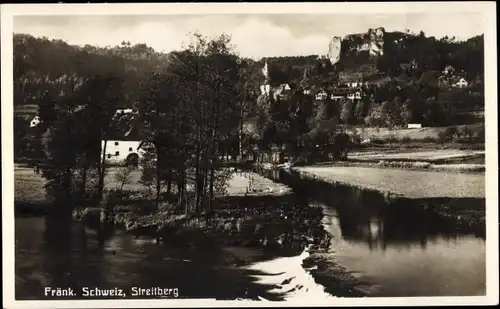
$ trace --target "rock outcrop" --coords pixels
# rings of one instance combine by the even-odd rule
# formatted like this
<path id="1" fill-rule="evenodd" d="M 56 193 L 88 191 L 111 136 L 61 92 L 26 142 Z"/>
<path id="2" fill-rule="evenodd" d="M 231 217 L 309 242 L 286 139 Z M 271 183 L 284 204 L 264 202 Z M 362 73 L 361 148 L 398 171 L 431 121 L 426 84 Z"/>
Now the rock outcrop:
<path id="1" fill-rule="evenodd" d="M 343 62 L 344 58 L 348 63 L 355 58 L 364 58 L 363 61 L 356 60 L 353 62 L 366 62 L 366 60 L 373 59 L 384 55 L 384 48 L 385 32 L 384 28 L 378 28 L 374 29 L 370 29 L 365 33 L 347 35 L 343 38 L 337 36 L 333 37 L 329 44 L 328 58 L 329 58 L 332 64 Z"/>

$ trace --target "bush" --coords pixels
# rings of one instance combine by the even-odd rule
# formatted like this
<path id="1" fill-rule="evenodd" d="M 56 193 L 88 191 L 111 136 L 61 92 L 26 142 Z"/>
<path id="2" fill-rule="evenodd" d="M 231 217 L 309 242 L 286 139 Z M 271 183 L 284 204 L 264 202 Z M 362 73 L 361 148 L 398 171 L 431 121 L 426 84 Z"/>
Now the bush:
<path id="1" fill-rule="evenodd" d="M 448 127 L 443 131 L 439 132 L 438 137 L 439 141 L 442 143 L 449 142 L 453 142 L 453 141 L 457 136 L 457 128 L 453 126 L 449 127 Z"/>
<path id="2" fill-rule="evenodd" d="M 432 143 L 436 142 L 436 139 L 431 137 L 426 137 L 422 139 L 423 142 L 427 142 Z"/>
<path id="3" fill-rule="evenodd" d="M 406 136 L 407 137 L 403 137 L 401 140 L 402 143 L 411 143 L 412 141 L 412 139 L 410 137 Z"/>
<path id="4" fill-rule="evenodd" d="M 371 138 L 371 144 L 381 145 L 385 143 L 383 140 L 377 138 L 373 138 L 372 140 Z"/>

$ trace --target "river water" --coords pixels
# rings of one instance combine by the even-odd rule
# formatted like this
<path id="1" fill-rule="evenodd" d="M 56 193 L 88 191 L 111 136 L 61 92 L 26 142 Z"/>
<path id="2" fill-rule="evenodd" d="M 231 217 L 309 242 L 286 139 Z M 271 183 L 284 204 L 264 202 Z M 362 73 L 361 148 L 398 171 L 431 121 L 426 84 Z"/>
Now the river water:
<path id="1" fill-rule="evenodd" d="M 229 247 L 213 250 L 200 248 L 159 245 L 146 238 L 139 238 L 117 231 L 109 234 L 103 243 L 99 242 L 96 231 L 75 223 L 68 230 L 57 230 L 57 222 L 49 222 L 45 217 L 18 217 L 15 223 L 16 299 L 44 299 L 44 286 L 70 286 L 79 291 L 84 287 L 112 288 L 118 287 L 130 294 L 132 287 L 151 288 L 156 287 L 177 289 L 178 297 L 185 298 L 248 299 L 261 297 L 272 300 L 279 300 L 287 290 L 283 288 L 282 280 L 292 278 L 299 284 L 307 287 L 301 291 L 308 295 L 314 293 L 328 297 L 300 267 L 300 257 L 272 259 L 262 250 Z M 295 176 L 282 172 L 273 177 L 293 187 L 296 192 L 298 201 L 323 207 L 325 212 L 324 226 L 333 236 L 331 250 L 327 257 L 347 268 L 363 283 L 369 296 L 468 296 L 485 294 L 485 239 L 479 236 L 456 232 L 414 212 L 409 213 L 392 208 L 386 209 L 380 206 L 375 197 L 364 195 L 358 191 L 336 188 L 322 188 L 305 184 Z"/>

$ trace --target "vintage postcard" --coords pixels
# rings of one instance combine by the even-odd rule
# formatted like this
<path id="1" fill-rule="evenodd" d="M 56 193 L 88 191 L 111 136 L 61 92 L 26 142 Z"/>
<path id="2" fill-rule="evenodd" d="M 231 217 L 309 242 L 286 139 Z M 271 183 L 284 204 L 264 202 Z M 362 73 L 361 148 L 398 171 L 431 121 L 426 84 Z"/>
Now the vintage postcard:
<path id="1" fill-rule="evenodd" d="M 4 308 L 73 308 L 294 306 L 469 305 L 498 304 L 498 184 L 496 3 L 474 2 L 381 3 L 281 3 L 97 4 L 1 5 L 3 289 Z"/>

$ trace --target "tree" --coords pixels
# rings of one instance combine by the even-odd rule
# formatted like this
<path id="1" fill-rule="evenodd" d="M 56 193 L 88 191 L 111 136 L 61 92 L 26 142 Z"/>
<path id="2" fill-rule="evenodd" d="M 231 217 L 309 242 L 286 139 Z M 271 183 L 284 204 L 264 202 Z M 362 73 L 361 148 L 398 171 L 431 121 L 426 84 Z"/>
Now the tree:
<path id="1" fill-rule="evenodd" d="M 134 168 L 133 166 L 129 165 L 117 169 L 119 170 L 114 174 L 114 178 L 115 180 L 118 184 L 117 188 L 121 194 L 123 191 L 123 187 L 127 184 L 131 182 L 133 174 Z"/>
<path id="2" fill-rule="evenodd" d="M 365 102 L 362 100 L 358 100 L 355 106 L 354 116 L 356 120 L 358 123 L 362 121 L 363 119 L 365 107 Z"/>
<path id="3" fill-rule="evenodd" d="M 311 83 L 310 70 L 309 68 L 305 68 L 303 74 L 302 80 L 300 82 L 300 88 L 303 89 L 307 89 L 309 88 Z"/>
<path id="4" fill-rule="evenodd" d="M 340 118 L 344 124 L 349 124 L 352 120 L 354 114 L 353 109 L 353 104 L 352 100 L 344 100 L 342 104 L 342 108 L 340 114 Z"/>
<path id="5" fill-rule="evenodd" d="M 400 115 L 403 124 L 407 124 L 411 122 L 413 118 L 413 108 L 411 99 L 407 99 L 401 107 Z"/>

